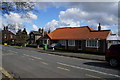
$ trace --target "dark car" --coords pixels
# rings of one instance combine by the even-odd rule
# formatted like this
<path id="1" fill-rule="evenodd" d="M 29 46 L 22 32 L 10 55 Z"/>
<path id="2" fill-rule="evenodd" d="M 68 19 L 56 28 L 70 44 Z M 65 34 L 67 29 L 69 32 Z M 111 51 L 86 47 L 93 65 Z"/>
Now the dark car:
<path id="1" fill-rule="evenodd" d="M 116 66 L 120 65 L 120 44 L 115 44 L 117 45 L 111 45 L 109 49 L 107 51 L 105 58 L 108 63 L 113 67 L 118 67 Z"/>
<path id="2" fill-rule="evenodd" d="M 49 48 L 53 48 L 58 49 L 64 47 L 59 43 L 54 43 L 50 45 Z"/>

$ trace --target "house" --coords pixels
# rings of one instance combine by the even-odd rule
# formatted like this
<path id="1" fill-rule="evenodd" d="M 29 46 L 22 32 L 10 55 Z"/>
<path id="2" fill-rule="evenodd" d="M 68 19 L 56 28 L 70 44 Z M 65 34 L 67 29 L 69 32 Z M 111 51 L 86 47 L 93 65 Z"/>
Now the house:
<path id="1" fill-rule="evenodd" d="M 21 46 L 27 43 L 28 37 L 26 29 L 24 27 L 24 30 L 19 29 L 16 34 L 16 42 L 15 40 L 16 44 L 16 45 L 20 45 Z"/>
<path id="2" fill-rule="evenodd" d="M 48 33 L 42 29 L 44 28 L 39 28 L 38 31 L 31 31 L 29 34 L 29 44 L 38 44 L 40 45 L 44 42 L 39 41 L 41 40 L 39 39 Z"/>
<path id="3" fill-rule="evenodd" d="M 46 35 L 43 36 L 38 39 L 40 47 L 41 46 L 43 46 L 44 44 L 48 44 L 46 45 L 50 44 L 49 41 L 47 34 L 47 33 L 46 31 Z"/>
<path id="4" fill-rule="evenodd" d="M 44 31 L 44 35 L 38 39 L 40 47 L 41 46 L 43 46 L 44 44 L 48 44 L 46 45 L 50 44 L 49 41 L 47 33 L 48 34 L 51 32 L 50 29 L 48 31 Z"/>
<path id="5" fill-rule="evenodd" d="M 50 44 L 56 43 L 60 43 L 63 47 L 64 45 L 64 49 L 67 50 L 74 50 L 89 52 L 94 52 L 105 53 L 107 48 L 108 44 L 107 40 L 108 36 L 112 34 L 111 30 L 101 30 L 101 26 L 99 23 L 98 30 L 96 30 L 92 28 L 87 26 L 79 27 L 71 27 L 59 28 L 48 34 L 48 39 L 49 37 Z"/>
<path id="6" fill-rule="evenodd" d="M 4 27 L 4 29 L 2 31 L 2 43 L 14 44 L 15 36 L 15 34 L 8 30 L 8 27 Z"/>

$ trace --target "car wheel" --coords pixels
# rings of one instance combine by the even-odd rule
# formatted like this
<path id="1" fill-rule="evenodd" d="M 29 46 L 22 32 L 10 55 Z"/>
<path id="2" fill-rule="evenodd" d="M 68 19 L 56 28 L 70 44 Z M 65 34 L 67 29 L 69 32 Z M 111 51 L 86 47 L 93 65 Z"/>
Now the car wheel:
<path id="1" fill-rule="evenodd" d="M 118 60 L 113 58 L 109 60 L 109 62 L 110 66 L 115 67 L 119 66 L 118 65 Z"/>

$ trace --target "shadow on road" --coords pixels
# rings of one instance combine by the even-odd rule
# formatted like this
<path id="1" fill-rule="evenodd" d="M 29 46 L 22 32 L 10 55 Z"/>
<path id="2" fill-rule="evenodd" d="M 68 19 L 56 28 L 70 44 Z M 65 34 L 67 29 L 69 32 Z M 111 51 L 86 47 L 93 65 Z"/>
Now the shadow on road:
<path id="1" fill-rule="evenodd" d="M 114 68 L 110 66 L 107 62 L 85 62 L 87 63 L 82 63 L 86 65 L 99 67 L 112 69 L 117 70 L 119 70 L 120 72 L 120 67 L 118 67 Z"/>

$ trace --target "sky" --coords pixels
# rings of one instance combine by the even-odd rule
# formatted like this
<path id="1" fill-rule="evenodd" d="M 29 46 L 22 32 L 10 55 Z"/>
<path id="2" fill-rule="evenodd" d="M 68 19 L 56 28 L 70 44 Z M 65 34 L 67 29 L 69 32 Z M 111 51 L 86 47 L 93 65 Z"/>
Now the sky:
<path id="1" fill-rule="evenodd" d="M 95 29 L 97 29 L 99 23 L 101 23 L 102 30 L 112 30 L 113 33 L 117 33 L 118 31 L 118 2 L 36 2 L 35 5 L 35 10 L 36 8 L 39 12 L 30 11 L 23 15 L 23 14 L 15 12 L 10 12 L 10 14 L 5 14 L 2 16 L 0 18 L 2 17 L 2 23 L 5 24 L 11 23 L 16 25 L 15 28 L 17 29 L 21 28 L 22 29 L 25 27 L 28 33 L 31 31 L 35 30 L 36 31 L 40 28 L 42 28 L 47 31 L 48 30 L 50 29 L 52 31 L 56 29 L 56 28 L 69 27 L 76 27 L 85 26 L 89 26 Z M 20 25 L 24 25 L 24 27 L 18 26 Z M 26 16 L 27 14 L 27 18 Z"/>

